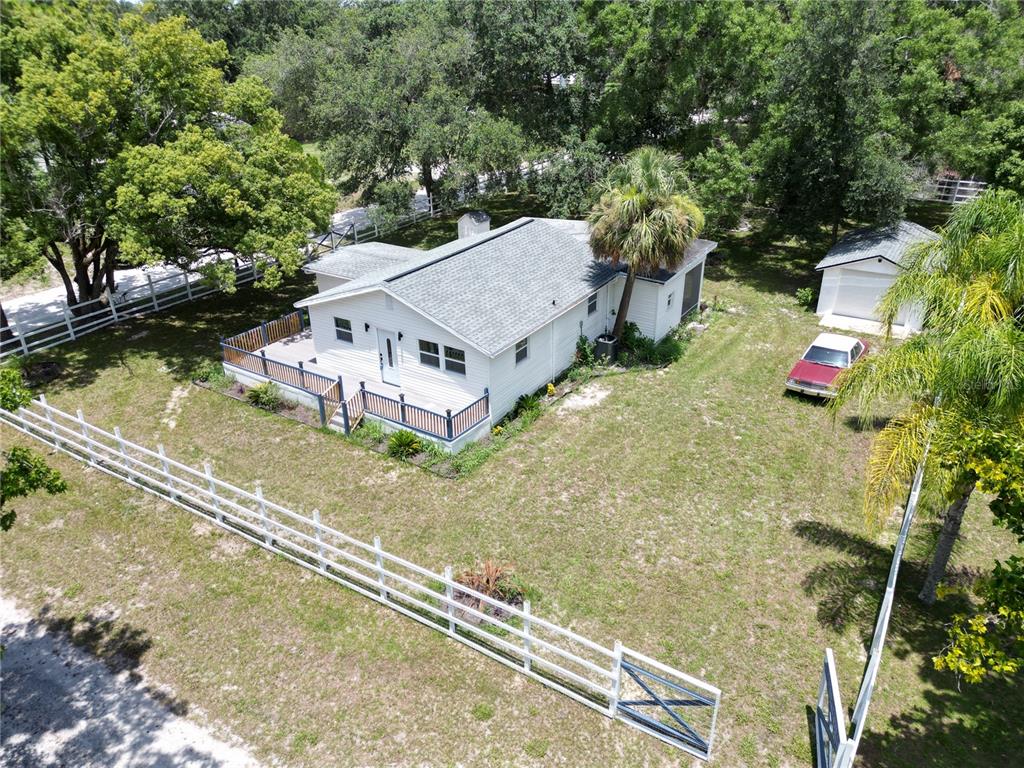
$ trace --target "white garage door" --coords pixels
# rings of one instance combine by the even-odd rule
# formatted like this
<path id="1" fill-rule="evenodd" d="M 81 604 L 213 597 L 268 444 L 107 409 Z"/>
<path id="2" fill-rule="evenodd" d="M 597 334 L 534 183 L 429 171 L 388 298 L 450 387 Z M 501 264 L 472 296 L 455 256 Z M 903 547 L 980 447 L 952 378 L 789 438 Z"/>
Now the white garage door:
<path id="1" fill-rule="evenodd" d="M 893 281 L 893 276 L 842 267 L 840 271 L 840 279 L 833 314 L 873 320 L 877 320 L 876 306 Z"/>

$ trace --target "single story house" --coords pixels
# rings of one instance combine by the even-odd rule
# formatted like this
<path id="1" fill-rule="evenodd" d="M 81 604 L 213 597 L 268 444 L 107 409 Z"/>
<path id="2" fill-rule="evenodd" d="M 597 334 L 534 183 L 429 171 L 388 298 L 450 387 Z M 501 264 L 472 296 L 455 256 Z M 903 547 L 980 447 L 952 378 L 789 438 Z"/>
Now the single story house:
<path id="1" fill-rule="evenodd" d="M 436 413 L 457 412 L 487 394 L 487 419 L 457 441 L 460 445 L 483 434 L 511 410 L 522 395 L 537 391 L 572 365 L 579 336 L 592 340 L 612 327 L 625 279 L 624 272 L 593 258 L 587 222 L 523 217 L 502 227 L 465 237 L 426 251 L 373 242 L 338 248 L 305 267 L 316 276 L 318 292 L 294 305 L 308 311 L 312 347 L 304 368 L 355 381 L 357 386 L 402 404 L 402 418 L 389 418 L 368 407 L 365 413 L 392 427 L 411 426 L 403 416 L 409 406 Z M 699 239 L 690 246 L 680 267 L 636 280 L 627 317 L 645 334 L 659 341 L 700 303 L 705 259 L 717 243 Z M 346 398 L 354 386 L 345 382 Z"/>
<path id="2" fill-rule="evenodd" d="M 815 268 L 823 274 L 816 312 L 821 318 L 821 325 L 851 331 L 877 334 L 884 333 L 877 310 L 879 302 L 899 273 L 901 260 L 915 245 L 939 238 L 937 234 L 926 228 L 909 221 L 901 221 L 891 226 L 879 229 L 858 229 L 842 237 Z M 921 314 L 914 306 L 907 306 L 902 309 L 892 330 L 895 336 L 904 337 L 921 330 Z"/>

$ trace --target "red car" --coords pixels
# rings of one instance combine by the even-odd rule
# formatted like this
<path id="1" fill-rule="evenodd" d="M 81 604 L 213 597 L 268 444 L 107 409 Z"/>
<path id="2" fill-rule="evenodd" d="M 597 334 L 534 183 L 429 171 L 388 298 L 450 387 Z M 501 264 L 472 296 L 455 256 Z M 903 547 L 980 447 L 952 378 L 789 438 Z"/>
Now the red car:
<path id="1" fill-rule="evenodd" d="M 861 357 L 868 349 L 867 343 L 857 338 L 823 332 L 815 339 L 789 373 L 786 384 L 787 389 L 808 395 L 829 398 L 834 397 L 835 393 L 833 383 L 840 371 L 849 367 Z"/>

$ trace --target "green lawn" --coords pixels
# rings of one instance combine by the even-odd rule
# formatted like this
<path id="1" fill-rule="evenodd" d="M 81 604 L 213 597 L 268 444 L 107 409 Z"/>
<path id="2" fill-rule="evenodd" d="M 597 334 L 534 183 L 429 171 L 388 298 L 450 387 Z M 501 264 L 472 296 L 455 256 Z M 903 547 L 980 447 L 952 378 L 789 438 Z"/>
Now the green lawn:
<path id="1" fill-rule="evenodd" d="M 841 417 L 835 424 L 820 403 L 783 394 L 782 378 L 817 329 L 814 316 L 798 307 L 792 291 L 817 279 L 810 270 L 826 245 L 800 246 L 771 231 L 725 237 L 707 272 L 706 294 L 731 307 L 666 370 L 627 373 L 599 381 L 610 392 L 598 406 L 569 413 L 550 411 L 467 479 L 447 480 L 189 384 L 188 371 L 218 354 L 217 339 L 282 313 L 313 286 L 303 279 L 268 295 L 249 290 L 138 321 L 47 354 L 65 365 L 65 375 L 46 389 L 50 401 L 148 444 L 162 442 L 172 456 L 197 464 L 210 459 L 219 475 L 242 485 L 260 480 L 267 495 L 296 509 L 320 508 L 326 523 L 364 539 L 379 533 L 387 549 L 429 567 L 466 566 L 486 556 L 514 563 L 522 579 L 540 593 L 534 610 L 606 645 L 615 639 L 719 686 L 724 691 L 715 764 L 722 766 L 810 766 L 808 723 L 825 646 L 834 647 L 846 703 L 853 702 L 888 565 L 896 520 L 877 538 L 866 533 L 859 508 L 862 471 L 872 433 Z M 4 590 L 59 624 L 94 628 L 78 635 L 104 655 L 130 654 L 153 683 L 169 686 L 179 703 L 240 735 L 260 756 L 290 765 L 679 765 L 681 755 L 650 737 L 602 717 L 433 632 L 78 464 L 55 455 L 71 486 L 65 496 L 24 500 L 14 529 L 3 537 Z M 1024 749 L 1024 692 L 1004 679 L 962 688 L 929 662 L 944 643 L 942 624 L 961 605 L 950 598 L 928 611 L 915 601 L 935 522 L 922 516 L 912 537 L 862 753 L 870 766 L 1009 766 Z M 977 573 L 1013 544 L 977 499 L 968 514 L 954 566 Z"/>

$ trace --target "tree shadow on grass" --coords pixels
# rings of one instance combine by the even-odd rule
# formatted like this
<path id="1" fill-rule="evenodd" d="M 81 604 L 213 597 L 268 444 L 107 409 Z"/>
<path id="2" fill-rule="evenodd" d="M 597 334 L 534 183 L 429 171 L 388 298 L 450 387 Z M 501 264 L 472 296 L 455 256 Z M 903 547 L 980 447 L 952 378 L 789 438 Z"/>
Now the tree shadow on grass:
<path id="1" fill-rule="evenodd" d="M 2 694 L 4 764 L 9 766 L 60 765 L 103 765 L 122 761 L 151 766 L 215 766 L 222 763 L 216 753 L 190 741 L 191 731 L 175 734 L 176 715 L 187 713 L 188 703 L 177 697 L 145 686 L 137 671 L 151 643 L 145 630 L 92 614 L 81 617 L 60 614 L 46 606 L 34 620 L 5 616 Z"/>
<path id="2" fill-rule="evenodd" d="M 32 356 L 33 361 L 54 361 L 62 368 L 62 375 L 45 387 L 48 392 L 77 389 L 93 383 L 101 372 L 113 368 L 119 369 L 125 377 L 135 376 L 134 363 L 146 358 L 158 359 L 174 379 L 188 381 L 203 364 L 220 362 L 221 357 L 220 340 L 292 311 L 294 302 L 315 292 L 315 285 L 307 275 L 297 275 L 277 289 L 269 290 L 247 286 L 230 295 L 221 293 L 108 327 L 74 341 Z"/>
<path id="3" fill-rule="evenodd" d="M 959 691 L 953 674 L 935 670 L 930 660 L 946 645 L 946 625 L 955 613 L 968 610 L 963 598 L 946 598 L 930 609 L 918 600 L 917 593 L 925 577 L 927 562 L 906 555 L 900 569 L 876 701 L 884 696 L 886 655 L 904 659 L 916 653 L 924 655 L 916 675 L 925 683 L 924 703 L 916 702 L 883 722 L 870 713 L 859 753 L 865 766 L 968 766 L 1011 765 L 1024 750 L 1024 692 L 1007 678 L 995 678 L 978 685 L 962 684 Z M 869 648 L 892 557 L 892 548 L 828 524 L 814 521 L 798 521 L 792 528 L 799 537 L 845 556 L 816 566 L 804 577 L 804 590 L 818 601 L 817 619 L 821 625 L 840 632 L 849 628 L 858 632 L 865 649 Z M 915 537 L 932 542 L 939 523 L 918 520 Z M 948 581 L 968 583 L 981 574 L 977 569 L 953 568 Z M 842 690 L 844 707 L 853 708 L 857 689 Z M 934 529 L 922 534 L 920 525 Z"/>
<path id="4" fill-rule="evenodd" d="M 820 286 L 820 275 L 813 269 L 831 247 L 830 238 L 824 234 L 808 239 L 798 239 L 767 218 L 755 224 L 755 228 L 748 232 L 730 232 L 720 237 L 718 248 L 709 256 L 704 275 L 713 281 L 735 281 L 749 286 L 760 292 L 793 295 L 798 288 Z"/>

